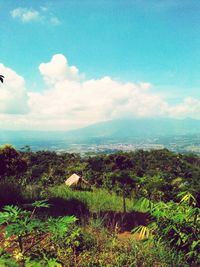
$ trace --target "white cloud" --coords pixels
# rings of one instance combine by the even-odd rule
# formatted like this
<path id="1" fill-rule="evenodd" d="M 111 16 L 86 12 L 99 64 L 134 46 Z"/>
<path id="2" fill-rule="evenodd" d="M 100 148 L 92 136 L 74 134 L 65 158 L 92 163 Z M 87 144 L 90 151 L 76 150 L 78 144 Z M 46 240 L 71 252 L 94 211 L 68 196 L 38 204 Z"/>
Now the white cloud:
<path id="1" fill-rule="evenodd" d="M 196 99 L 192 97 L 186 97 L 183 101 L 183 102 L 173 107 L 169 107 L 169 115 L 172 117 L 176 116 L 178 118 L 182 118 L 191 117 L 196 119 L 200 119 L 200 100 Z"/>
<path id="2" fill-rule="evenodd" d="M 77 128 L 101 121 L 123 117 L 157 117 L 155 116 L 182 118 L 188 117 L 200 119 L 200 100 L 189 97 L 183 100 L 183 102 L 175 106 L 171 106 L 167 101 L 160 96 L 151 92 L 152 84 L 141 82 L 137 84 L 129 82 L 123 83 L 114 80 L 108 76 L 98 79 L 82 80 L 79 70 L 74 66 L 70 66 L 65 56 L 61 54 L 58 54 L 53 56 L 50 62 L 39 64 L 39 70 L 46 83 L 47 88 L 40 92 L 26 92 L 23 78 L 18 75 L 9 69 L 13 81 L 7 81 L 1 86 L 0 95 L 0 120 L 3 121 L 1 128 L 8 128 L 50 130 L 67 130 L 73 128 Z M 12 115 L 14 106 L 18 115 Z M 30 111 L 26 114 L 19 114 L 27 111 L 27 105 Z M 0 69 L 0 73 L 5 74 L 5 69 Z"/>
<path id="3" fill-rule="evenodd" d="M 40 10 L 36 10 L 31 8 L 25 8 L 19 7 L 11 11 L 10 12 L 11 17 L 15 19 L 18 19 L 24 23 L 33 22 L 33 21 L 38 22 L 49 23 L 54 26 L 60 25 L 61 23 L 61 21 L 54 15 L 50 13 L 48 13 L 48 8 L 44 7 L 41 7 Z"/>
<path id="4" fill-rule="evenodd" d="M 149 83 L 141 82 L 139 84 L 141 88 L 147 90 L 151 88 L 153 86 Z"/>
<path id="5" fill-rule="evenodd" d="M 28 22 L 40 19 L 41 17 L 40 18 L 40 13 L 38 11 L 31 9 L 24 8 L 18 7 L 20 8 L 17 8 L 11 11 L 10 13 L 13 18 L 17 18 L 21 20 L 23 22 Z"/>
<path id="6" fill-rule="evenodd" d="M 25 82 L 24 79 L 11 69 L 6 67 L 2 64 L 0 64 L 0 73 L 2 73 L 5 77 L 4 84 L 0 84 L 0 113 L 17 114 L 22 114 L 28 112 L 28 104 L 27 106 L 28 97 L 25 86 Z"/>
<path id="7" fill-rule="evenodd" d="M 61 21 L 56 17 L 51 17 L 50 20 L 51 24 L 56 26 L 61 24 Z"/>
<path id="8" fill-rule="evenodd" d="M 67 60 L 64 55 L 60 54 L 57 54 L 53 56 L 50 62 L 46 63 L 41 63 L 39 66 L 39 70 L 42 75 L 44 79 L 47 83 L 54 84 L 58 82 L 58 81 L 71 80 L 79 80 L 79 70 L 74 66 L 69 66 Z"/>

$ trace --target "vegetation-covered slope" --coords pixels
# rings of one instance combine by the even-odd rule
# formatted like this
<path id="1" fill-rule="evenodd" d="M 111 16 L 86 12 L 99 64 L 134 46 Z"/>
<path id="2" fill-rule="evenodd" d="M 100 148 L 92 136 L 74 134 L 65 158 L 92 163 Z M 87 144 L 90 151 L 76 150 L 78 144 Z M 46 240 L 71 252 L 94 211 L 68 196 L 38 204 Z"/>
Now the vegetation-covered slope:
<path id="1" fill-rule="evenodd" d="M 118 153 L 107 155 L 84 156 L 66 153 L 58 154 L 54 152 L 44 151 L 32 152 L 28 147 L 22 151 L 16 151 L 10 144 L 0 148 L 0 220 L 1 230 L 0 241 L 2 249 L 0 256 L 0 265 L 9 266 L 111 266 L 198 266 L 199 262 L 200 236 L 199 200 L 200 184 L 200 158 L 195 155 L 184 155 L 171 152 L 165 149 L 161 150 L 144 151 L 140 150 L 133 153 Z M 73 173 L 77 173 L 87 179 L 91 186 L 87 186 L 74 189 L 67 188 L 63 181 Z M 68 216 L 77 216 L 77 221 Z M 133 230 L 134 234 L 125 231 Z M 20 208 L 12 206 L 17 204 Z M 31 241 L 32 246 L 28 246 Z"/>

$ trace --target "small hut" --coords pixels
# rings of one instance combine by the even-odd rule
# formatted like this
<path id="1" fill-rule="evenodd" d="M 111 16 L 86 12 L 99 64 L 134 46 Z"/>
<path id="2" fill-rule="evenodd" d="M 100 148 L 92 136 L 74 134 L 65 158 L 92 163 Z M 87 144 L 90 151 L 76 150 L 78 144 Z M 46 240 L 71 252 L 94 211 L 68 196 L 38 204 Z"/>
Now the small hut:
<path id="1" fill-rule="evenodd" d="M 74 174 L 71 175 L 65 182 L 66 185 L 70 187 L 74 186 L 78 186 L 84 184 L 89 185 L 89 183 L 84 179 L 80 176 L 74 173 Z"/>

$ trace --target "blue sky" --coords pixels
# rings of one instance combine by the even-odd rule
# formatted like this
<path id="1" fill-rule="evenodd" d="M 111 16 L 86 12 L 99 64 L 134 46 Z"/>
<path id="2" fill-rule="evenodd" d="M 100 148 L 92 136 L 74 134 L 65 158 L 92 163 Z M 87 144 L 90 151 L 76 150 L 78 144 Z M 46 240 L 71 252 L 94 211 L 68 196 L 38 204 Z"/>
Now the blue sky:
<path id="1" fill-rule="evenodd" d="M 76 66 L 80 74 L 81 83 L 92 80 L 101 80 L 106 76 L 122 85 L 128 82 L 135 86 L 141 83 L 148 83 L 151 91 L 143 94 L 153 95 L 162 98 L 163 103 L 169 105 L 170 110 L 161 114 L 163 116 L 172 116 L 174 111 L 175 117 L 193 117 L 199 119 L 200 105 L 199 101 L 200 73 L 200 0 L 163 0 L 101 1 L 69 1 L 65 0 L 53 1 L 30 1 L 0 0 L 0 62 L 6 68 L 13 70 L 18 76 L 23 77 L 25 85 L 23 84 L 24 89 L 23 98 L 29 99 L 35 94 L 40 93 L 40 99 L 34 101 L 41 101 L 44 90 L 54 90 L 47 81 L 47 72 L 38 70 L 39 64 L 49 62 L 54 55 L 61 54 L 67 59 L 67 66 Z M 129 108 L 125 107 L 131 114 L 140 115 L 136 108 L 129 103 Z M 16 114 L 12 112 L 2 108 L 2 114 Z M 26 128 L 30 126 L 20 122 L 18 127 Z M 191 104 L 196 106 L 195 110 L 186 110 Z M 91 123 L 104 119 L 104 115 L 103 118 L 91 119 Z M 123 115 L 118 111 L 124 108 L 120 106 L 115 113 Z M 89 117 L 82 125 L 89 124 Z M 9 121 L 4 126 L 9 128 Z M 25 103 L 30 107 L 31 103 Z M 65 128 L 63 123 L 61 129 Z M 76 97 L 83 97 L 81 94 Z M 78 127 L 79 123 L 73 126 Z M 75 95 L 72 100 L 76 100 Z"/>

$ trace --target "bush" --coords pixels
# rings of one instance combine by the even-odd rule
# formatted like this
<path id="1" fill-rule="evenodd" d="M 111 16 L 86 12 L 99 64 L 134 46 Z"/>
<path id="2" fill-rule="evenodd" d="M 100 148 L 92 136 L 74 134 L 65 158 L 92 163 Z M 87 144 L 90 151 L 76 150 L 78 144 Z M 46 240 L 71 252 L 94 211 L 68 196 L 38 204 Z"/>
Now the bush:
<path id="1" fill-rule="evenodd" d="M 75 198 L 65 199 L 58 197 L 53 197 L 55 198 L 50 198 L 48 202 L 49 202 L 50 206 L 48 210 L 47 211 L 50 216 L 55 216 L 53 217 L 69 215 L 74 215 L 77 217 L 81 217 L 85 216 L 89 214 L 89 211 L 87 205 L 80 200 Z"/>
<path id="2" fill-rule="evenodd" d="M 6 181 L 1 181 L 0 184 L 0 208 L 1 208 L 6 205 L 12 205 L 10 204 L 18 205 L 22 203 L 23 201 L 23 196 L 22 192 L 23 190 L 21 186 L 17 184 Z"/>
<path id="3" fill-rule="evenodd" d="M 34 208 L 32 212 L 26 211 L 16 206 L 5 206 L 2 212 L 0 212 L 0 223 L 4 232 L 4 241 L 2 245 L 6 252 L 10 252 L 11 256 L 18 262 L 23 264 L 20 266 L 25 266 L 25 264 L 29 259 L 30 257 L 34 257 L 30 260 L 33 260 L 36 256 L 36 260 L 38 259 L 42 261 L 48 259 L 49 253 L 51 256 L 55 255 L 56 257 L 59 255 L 59 251 L 63 249 L 63 245 L 73 250 L 74 246 L 78 245 L 76 240 L 79 234 L 79 228 L 70 227 L 76 220 L 76 218 L 72 216 L 68 216 L 56 218 L 49 217 L 48 219 L 43 221 L 36 218 L 35 215 L 35 210 L 42 207 L 44 208 L 48 208 L 48 204 L 44 201 L 37 201 L 32 204 Z M 0 259 L 5 261 L 9 260 L 7 256 L 5 259 L 5 252 Z M 46 266 L 42 264 L 38 266 Z M 49 265 L 52 266 L 59 266 L 57 265 Z M 32 265 L 27 265 L 28 266 L 34 266 Z"/>
<path id="4" fill-rule="evenodd" d="M 173 249 L 178 253 L 180 252 L 184 253 L 185 260 L 193 266 L 198 266 L 200 263 L 200 255 L 199 257 L 200 249 L 200 209 L 196 205 L 196 200 L 192 194 L 184 192 L 178 195 L 183 197 L 180 202 L 176 203 L 172 201 L 166 203 L 162 202 L 153 203 L 150 200 L 144 199 L 138 204 L 144 209 L 145 208 L 150 212 L 153 217 L 155 222 L 150 227 L 154 234 L 154 238 L 157 240 L 162 240 L 168 244 Z M 144 226 L 141 229 L 141 234 L 144 234 Z"/>

